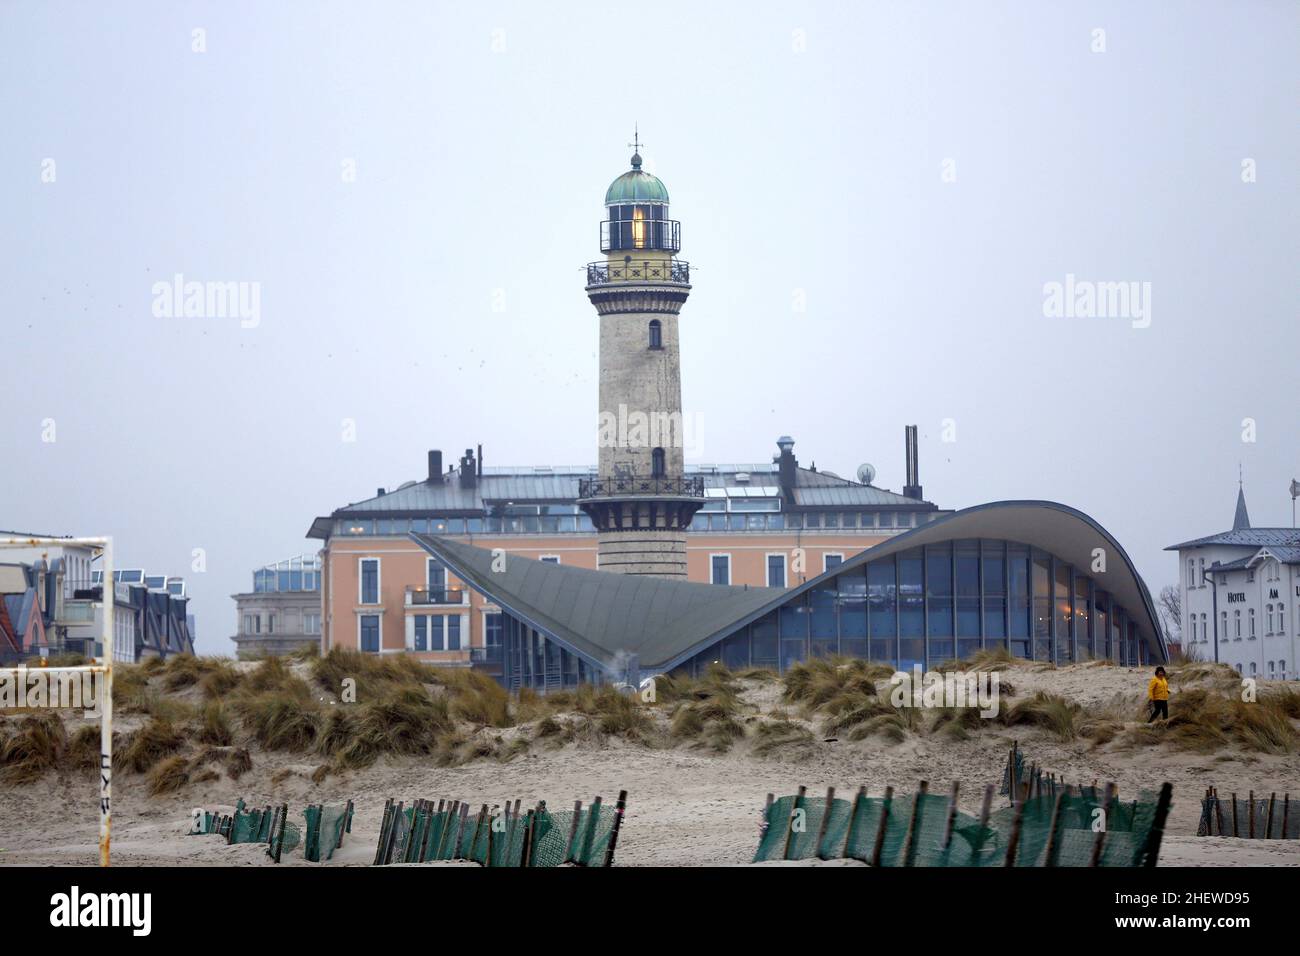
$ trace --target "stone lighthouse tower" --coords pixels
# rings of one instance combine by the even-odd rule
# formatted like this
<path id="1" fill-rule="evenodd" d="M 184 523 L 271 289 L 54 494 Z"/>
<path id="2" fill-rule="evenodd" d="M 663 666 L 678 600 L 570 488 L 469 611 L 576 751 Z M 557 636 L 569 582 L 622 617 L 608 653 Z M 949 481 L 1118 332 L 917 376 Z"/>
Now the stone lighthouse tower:
<path id="1" fill-rule="evenodd" d="M 678 321 L 680 311 L 690 292 L 689 265 L 675 257 L 680 248 L 680 223 L 669 218 L 669 194 L 661 180 L 642 169 L 642 156 L 634 152 L 630 169 L 612 182 L 605 196 L 607 216 L 600 229 L 602 260 L 588 264 L 586 292 L 599 317 L 599 368 L 598 477 L 580 482 L 579 503 L 597 527 L 599 568 L 613 572 L 684 578 L 686 574 L 686 530 L 694 514 L 704 503 L 702 478 L 684 474 Z"/>

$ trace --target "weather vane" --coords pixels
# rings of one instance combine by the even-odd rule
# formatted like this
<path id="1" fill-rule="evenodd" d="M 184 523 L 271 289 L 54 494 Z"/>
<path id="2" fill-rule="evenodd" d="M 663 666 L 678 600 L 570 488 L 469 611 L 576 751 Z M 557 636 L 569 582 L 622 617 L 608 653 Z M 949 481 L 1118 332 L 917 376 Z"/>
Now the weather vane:
<path id="1" fill-rule="evenodd" d="M 634 126 L 634 141 L 626 145 L 634 148 L 637 153 L 644 144 L 639 141 L 639 124 Z"/>

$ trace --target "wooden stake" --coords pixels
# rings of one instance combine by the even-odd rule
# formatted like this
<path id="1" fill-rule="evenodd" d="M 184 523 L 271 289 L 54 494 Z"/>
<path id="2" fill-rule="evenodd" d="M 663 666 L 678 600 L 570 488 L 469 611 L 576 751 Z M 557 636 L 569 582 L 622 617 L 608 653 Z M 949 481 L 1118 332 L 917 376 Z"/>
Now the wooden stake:
<path id="1" fill-rule="evenodd" d="M 1235 838 L 1239 836 L 1237 803 L 1238 803 L 1237 797 L 1235 792 L 1231 793 L 1232 803 L 1233 837 Z"/>
<path id="2" fill-rule="evenodd" d="M 1062 803 L 1064 799 L 1064 793 L 1058 792 L 1054 800 L 1052 816 L 1050 821 L 1048 838 L 1044 854 L 1044 867 L 1054 868 L 1057 864 L 1059 850 L 1058 829 L 1060 821 Z"/>
<path id="3" fill-rule="evenodd" d="M 1255 838 L 1255 801 L 1252 789 L 1248 796 L 1249 804 L 1248 812 L 1249 814 L 1249 838 Z"/>
<path id="4" fill-rule="evenodd" d="M 566 846 L 566 851 L 564 859 L 566 863 L 572 861 L 576 848 L 576 838 L 581 817 L 582 811 L 582 800 L 576 800 L 574 806 L 569 837 Z"/>
<path id="5" fill-rule="evenodd" d="M 834 799 L 835 787 L 828 787 L 825 805 L 819 829 L 816 847 L 816 855 L 818 859 L 826 859 L 823 853 L 823 846 L 833 807 Z"/>
<path id="6" fill-rule="evenodd" d="M 955 823 L 957 812 L 957 804 L 959 789 L 959 782 L 954 781 L 952 786 L 946 821 L 945 829 L 942 842 L 942 849 L 946 851 L 950 845 Z"/>
<path id="7" fill-rule="evenodd" d="M 1103 812 L 1102 817 L 1103 828 L 1095 835 L 1092 850 L 1090 857 L 1089 867 L 1098 867 L 1102 858 L 1104 843 L 1109 827 L 1111 810 L 1115 799 L 1116 790 L 1114 782 L 1107 782 L 1102 805 Z"/>
<path id="8" fill-rule="evenodd" d="M 915 854 L 915 842 L 919 832 L 919 825 L 922 814 L 923 799 L 928 793 L 928 782 L 923 780 L 919 784 L 917 793 L 914 797 L 912 812 L 904 845 L 902 867 L 911 867 Z"/>
<path id="9" fill-rule="evenodd" d="M 585 867 L 590 857 L 603 797 L 597 796 L 593 800 L 588 813 L 585 830 L 581 859 L 576 862 Z"/>
<path id="10" fill-rule="evenodd" d="M 1171 802 L 1172 794 L 1172 785 L 1166 781 L 1162 786 L 1159 796 L 1153 821 L 1144 853 L 1144 866 L 1151 868 L 1156 866 L 1166 820 Z"/>
<path id="11" fill-rule="evenodd" d="M 1287 839 L 1289 812 L 1289 793 L 1284 795 L 1282 823 L 1282 828 L 1281 839 Z"/>
<path id="12" fill-rule="evenodd" d="M 866 798 L 866 787 L 864 785 L 859 787 L 851 807 L 846 830 L 845 841 L 841 856 L 845 858 L 851 858 L 850 849 L 854 824 L 861 804 Z"/>
<path id="13" fill-rule="evenodd" d="M 881 814 L 875 839 L 871 861 L 872 867 L 878 867 L 882 865 L 882 853 L 886 834 L 886 830 L 893 799 L 893 787 L 887 785 L 881 807 Z"/>
<path id="14" fill-rule="evenodd" d="M 1016 853 L 1020 839 L 1026 800 L 1022 799 L 1016 803 L 1015 810 L 1009 835 L 1004 863 L 1004 867 L 1014 867 Z"/>
<path id="15" fill-rule="evenodd" d="M 1272 839 L 1272 832 L 1276 799 L 1276 793 L 1272 792 L 1269 801 L 1264 839 Z"/>
<path id="16" fill-rule="evenodd" d="M 794 829 L 794 822 L 803 802 L 807 787 L 800 786 L 792 805 L 787 823 L 786 836 L 782 858 L 784 860 L 788 860 L 793 841 Z"/>
<path id="17" fill-rule="evenodd" d="M 625 813 L 627 794 L 627 790 L 620 790 L 615 809 L 615 816 L 606 850 L 603 867 L 612 867 L 616 845 Z"/>

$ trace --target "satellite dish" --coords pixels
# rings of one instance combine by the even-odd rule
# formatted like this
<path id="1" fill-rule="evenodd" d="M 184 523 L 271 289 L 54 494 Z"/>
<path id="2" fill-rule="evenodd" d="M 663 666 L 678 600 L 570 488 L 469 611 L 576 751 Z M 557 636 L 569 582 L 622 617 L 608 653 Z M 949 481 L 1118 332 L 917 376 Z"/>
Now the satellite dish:
<path id="1" fill-rule="evenodd" d="M 860 483 L 866 485 L 871 485 L 876 475 L 876 470 L 871 464 L 863 463 L 857 468 L 857 478 Z"/>

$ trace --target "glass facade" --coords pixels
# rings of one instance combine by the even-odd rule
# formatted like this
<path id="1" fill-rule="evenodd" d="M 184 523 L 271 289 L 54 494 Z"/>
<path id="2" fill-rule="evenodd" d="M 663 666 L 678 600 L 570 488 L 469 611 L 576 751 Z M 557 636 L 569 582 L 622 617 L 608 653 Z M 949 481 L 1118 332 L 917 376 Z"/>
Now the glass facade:
<path id="1" fill-rule="evenodd" d="M 320 560 L 318 556 L 303 555 L 289 558 L 254 571 L 254 593 L 278 592 L 318 591 L 320 587 Z"/>
<path id="2" fill-rule="evenodd" d="M 762 532 L 796 530 L 835 531 L 844 529 L 902 531 L 928 523 L 941 515 L 939 511 L 915 513 L 827 512 L 781 512 L 778 499 L 733 499 L 712 501 L 693 516 L 687 530 L 706 532 Z M 344 519 L 336 522 L 332 533 L 339 536 L 405 536 L 408 532 L 453 535 L 480 534 L 595 534 L 595 528 L 590 518 L 578 512 L 575 505 L 554 505 L 528 506 L 530 513 L 460 517 L 433 517 L 366 519 Z M 319 576 L 316 568 L 313 586 L 319 588 Z"/>
<path id="3" fill-rule="evenodd" d="M 1002 540 L 960 540 L 907 550 L 840 573 L 740 629 L 682 666 L 695 673 L 717 660 L 731 667 L 766 667 L 783 671 L 803 659 L 837 654 L 872 659 L 904 670 L 916 665 L 928 669 L 983 649 L 1008 647 L 1016 656 L 1057 663 L 1106 658 L 1134 666 L 1150 659 L 1134 619 L 1113 601 L 1089 574 L 1040 549 Z"/>

